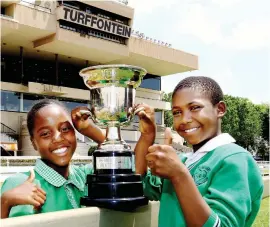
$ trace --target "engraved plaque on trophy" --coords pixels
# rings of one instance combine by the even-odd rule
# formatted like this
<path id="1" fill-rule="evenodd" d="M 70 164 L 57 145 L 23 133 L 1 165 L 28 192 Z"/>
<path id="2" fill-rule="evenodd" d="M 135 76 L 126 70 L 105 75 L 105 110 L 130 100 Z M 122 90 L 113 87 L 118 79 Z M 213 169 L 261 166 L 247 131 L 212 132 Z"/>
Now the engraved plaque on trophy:
<path id="1" fill-rule="evenodd" d="M 143 187 L 140 174 L 134 174 L 134 155 L 130 146 L 121 137 L 121 126 L 128 125 L 131 121 L 134 115 L 134 105 L 136 88 L 140 85 L 143 77 L 146 73 L 145 69 L 139 67 L 127 65 L 103 65 L 85 68 L 81 70 L 80 75 L 83 79 L 85 84 L 91 91 L 91 112 L 83 112 L 89 114 L 95 124 L 106 128 L 106 139 L 101 145 L 93 154 L 93 161 L 94 173 L 87 176 L 87 180 L 88 196 L 81 197 L 81 204 L 85 206 L 95 206 L 108 208 L 125 211 L 133 210 L 139 206 L 148 204 L 148 200 L 143 194 Z"/>

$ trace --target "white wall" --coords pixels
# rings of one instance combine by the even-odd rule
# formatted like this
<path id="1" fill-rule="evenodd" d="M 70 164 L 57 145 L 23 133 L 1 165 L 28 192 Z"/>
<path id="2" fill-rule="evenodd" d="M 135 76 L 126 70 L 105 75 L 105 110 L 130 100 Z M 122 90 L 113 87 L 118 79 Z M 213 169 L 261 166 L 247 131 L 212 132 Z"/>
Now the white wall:
<path id="1" fill-rule="evenodd" d="M 104 209 L 100 209 L 95 207 L 89 208 L 82 208 L 64 211 L 49 213 L 39 214 L 27 216 L 12 218 L 1 220 L 1 227 L 65 227 L 69 226 L 74 227 L 156 227 L 158 224 L 158 220 L 159 202 L 153 202 L 151 201 L 148 206 L 141 207 L 137 211 L 133 212 L 121 212 Z"/>

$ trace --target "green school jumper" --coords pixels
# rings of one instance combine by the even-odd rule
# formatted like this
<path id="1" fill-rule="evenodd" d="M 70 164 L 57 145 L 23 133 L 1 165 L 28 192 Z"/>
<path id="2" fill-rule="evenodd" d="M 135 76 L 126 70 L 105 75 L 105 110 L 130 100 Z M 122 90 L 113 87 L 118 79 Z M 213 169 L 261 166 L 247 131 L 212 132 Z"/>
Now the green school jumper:
<path id="1" fill-rule="evenodd" d="M 211 209 L 211 214 L 203 227 L 213 227 L 217 226 L 236 227 L 247 227 L 251 226 L 257 214 L 259 209 L 263 191 L 263 181 L 258 167 L 252 156 L 243 148 L 233 143 L 220 146 L 209 152 L 196 162 L 190 166 L 190 172 L 199 191 Z M 173 187 L 170 181 L 164 178 L 164 181 L 148 172 L 144 178 L 145 195 L 152 200 L 160 200 L 159 223 L 159 227 L 182 227 L 186 226 L 185 220 L 183 214 Z M 183 163 L 186 160 L 182 159 Z"/>
<path id="2" fill-rule="evenodd" d="M 66 210 L 80 207 L 80 197 L 85 196 L 85 187 L 86 175 L 92 173 L 93 169 L 91 165 L 75 166 L 71 165 L 68 179 L 63 178 L 60 174 L 48 166 L 41 160 L 37 159 L 35 167 L 35 178 L 34 183 L 41 187 L 46 193 L 46 200 L 40 211 L 38 213 L 42 213 L 55 211 Z M 20 173 L 6 179 L 2 186 L 1 194 L 6 191 L 11 189 L 23 183 L 29 176 L 30 172 L 26 173 Z M 19 205 L 12 208 L 10 212 L 9 217 L 13 217 L 33 214 L 37 213 L 33 209 L 33 205 Z"/>

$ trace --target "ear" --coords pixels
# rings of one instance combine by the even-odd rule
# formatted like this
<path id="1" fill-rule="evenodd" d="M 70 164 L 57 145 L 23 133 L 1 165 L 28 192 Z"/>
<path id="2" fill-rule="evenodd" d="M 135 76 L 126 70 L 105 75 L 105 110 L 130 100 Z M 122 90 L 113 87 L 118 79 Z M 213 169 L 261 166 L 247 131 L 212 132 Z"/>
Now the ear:
<path id="1" fill-rule="evenodd" d="M 37 151 L 37 147 L 33 138 L 30 138 L 33 148 Z"/>
<path id="2" fill-rule="evenodd" d="M 220 101 L 220 102 L 216 104 L 217 110 L 217 114 L 219 118 L 222 118 L 225 114 L 227 109 L 226 104 L 222 101 Z"/>

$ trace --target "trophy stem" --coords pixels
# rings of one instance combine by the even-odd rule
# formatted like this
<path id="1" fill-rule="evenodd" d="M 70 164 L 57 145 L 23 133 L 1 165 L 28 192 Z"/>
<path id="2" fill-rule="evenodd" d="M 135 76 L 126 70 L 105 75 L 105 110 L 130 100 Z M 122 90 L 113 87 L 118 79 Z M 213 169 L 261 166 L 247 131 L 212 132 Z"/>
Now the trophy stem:
<path id="1" fill-rule="evenodd" d="M 116 142 L 116 143 L 121 141 L 122 140 L 121 137 L 121 131 L 119 126 L 107 126 L 106 131 L 106 137 L 105 141 L 112 141 Z"/>
<path id="2" fill-rule="evenodd" d="M 115 150 L 119 151 L 124 150 L 131 149 L 130 145 L 127 144 L 121 137 L 121 130 L 119 125 L 116 126 L 116 125 L 111 124 L 107 126 L 106 131 L 106 136 L 105 140 L 101 145 L 100 149 L 105 150 Z"/>

